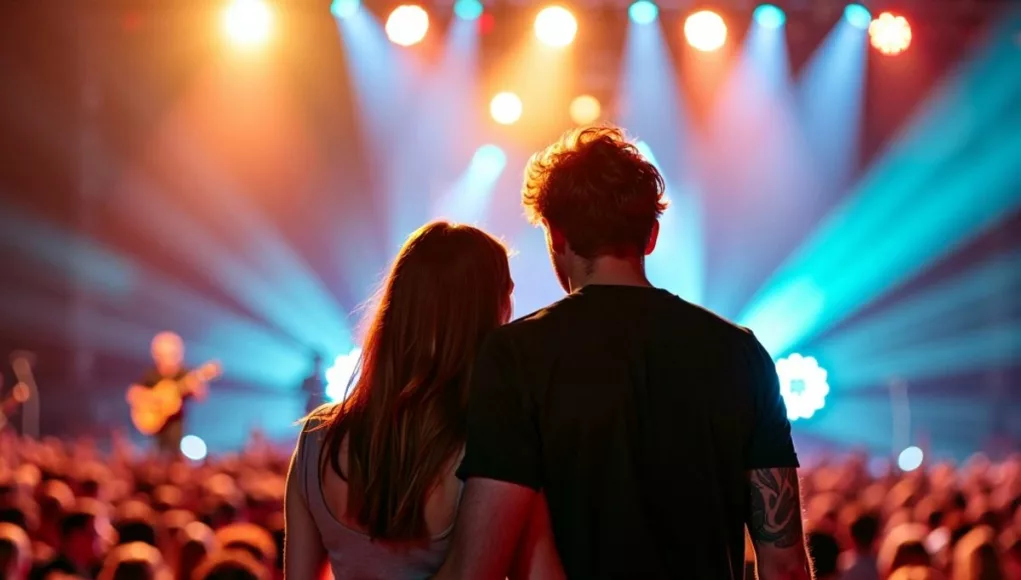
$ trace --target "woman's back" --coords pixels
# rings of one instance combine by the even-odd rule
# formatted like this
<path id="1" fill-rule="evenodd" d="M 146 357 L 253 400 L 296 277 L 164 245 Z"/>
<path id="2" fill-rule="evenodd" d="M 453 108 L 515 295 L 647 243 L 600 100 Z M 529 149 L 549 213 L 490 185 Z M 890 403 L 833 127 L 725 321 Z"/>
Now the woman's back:
<path id="1" fill-rule="evenodd" d="M 309 422 L 298 446 L 295 458 L 296 473 L 300 475 L 300 492 L 319 531 L 335 579 L 382 579 L 409 580 L 429 577 L 438 570 L 446 554 L 456 512 L 461 486 L 454 474 L 454 463 L 430 495 L 425 506 L 425 517 L 431 540 L 415 543 L 398 543 L 372 539 L 347 513 L 348 484 L 330 469 L 323 470 L 320 460 L 324 431 L 318 428 L 318 421 L 313 418 Z M 343 471 L 347 466 L 347 444 L 341 446 L 340 463 Z"/>

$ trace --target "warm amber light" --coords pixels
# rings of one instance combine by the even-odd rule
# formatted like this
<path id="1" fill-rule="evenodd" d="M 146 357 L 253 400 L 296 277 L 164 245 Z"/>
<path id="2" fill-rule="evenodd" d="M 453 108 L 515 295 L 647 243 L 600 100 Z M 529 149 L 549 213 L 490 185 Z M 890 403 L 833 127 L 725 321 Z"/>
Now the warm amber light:
<path id="1" fill-rule="evenodd" d="M 868 30 L 872 46 L 882 53 L 888 55 L 895 55 L 901 53 L 909 47 L 912 39 L 912 33 L 911 28 L 906 18 L 887 12 L 883 12 L 869 24 Z"/>

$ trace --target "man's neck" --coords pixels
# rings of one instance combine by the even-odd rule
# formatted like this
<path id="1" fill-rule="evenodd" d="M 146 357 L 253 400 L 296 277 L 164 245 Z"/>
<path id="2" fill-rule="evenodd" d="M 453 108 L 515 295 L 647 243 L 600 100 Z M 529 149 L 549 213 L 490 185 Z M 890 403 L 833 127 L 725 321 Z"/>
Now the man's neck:
<path id="1" fill-rule="evenodd" d="M 571 285 L 573 292 L 589 285 L 605 285 L 651 287 L 651 283 L 647 279 L 642 261 L 636 258 L 620 258 L 609 256 L 602 256 L 592 261 L 590 267 L 576 276 L 572 276 Z"/>

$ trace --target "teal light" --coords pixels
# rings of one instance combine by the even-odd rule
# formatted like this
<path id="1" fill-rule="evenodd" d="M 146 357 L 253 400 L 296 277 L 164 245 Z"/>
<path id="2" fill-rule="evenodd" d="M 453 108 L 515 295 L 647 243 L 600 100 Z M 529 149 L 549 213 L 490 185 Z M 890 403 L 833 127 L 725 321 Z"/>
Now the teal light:
<path id="1" fill-rule="evenodd" d="M 756 22 L 762 27 L 770 29 L 777 29 L 783 26 L 786 20 L 785 12 L 780 8 L 771 4 L 763 4 L 756 8 L 753 15 Z"/>
<path id="2" fill-rule="evenodd" d="M 638 0 L 629 6 L 629 17 L 634 23 L 642 25 L 649 24 L 655 21 L 658 16 L 658 8 L 656 4 L 649 0 Z"/>
<path id="3" fill-rule="evenodd" d="M 356 14 L 360 6 L 360 0 L 333 0 L 331 7 L 331 12 L 337 19 L 346 19 Z"/>
<path id="4" fill-rule="evenodd" d="M 872 16 L 869 10 L 860 4 L 854 3 L 849 5 L 845 8 L 844 17 L 851 25 L 863 30 L 868 28 L 872 20 Z"/>
<path id="5" fill-rule="evenodd" d="M 463 20 L 474 20 L 480 17 L 485 9 L 479 0 L 457 0 L 454 5 L 454 11 L 456 16 Z"/>

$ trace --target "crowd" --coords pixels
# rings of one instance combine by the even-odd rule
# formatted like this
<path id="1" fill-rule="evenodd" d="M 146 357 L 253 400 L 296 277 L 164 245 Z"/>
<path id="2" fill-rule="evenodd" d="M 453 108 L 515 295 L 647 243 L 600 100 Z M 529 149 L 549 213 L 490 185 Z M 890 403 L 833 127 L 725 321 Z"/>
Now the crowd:
<path id="1" fill-rule="evenodd" d="M 282 497 L 289 456 L 256 437 L 243 452 L 200 462 L 167 463 L 137 452 L 125 440 L 117 440 L 111 453 L 101 453 L 91 441 L 23 440 L 8 434 L 0 437 L 0 578 L 8 580 L 68 578 L 214 580 L 267 580 L 281 577 L 284 530 Z M 818 579 L 935 579 L 960 580 L 1021 579 L 1021 457 L 995 463 L 978 456 L 958 468 L 944 463 L 904 474 L 892 469 L 878 475 L 870 474 L 864 457 L 852 455 L 819 463 L 802 471 L 803 505 L 809 550 Z"/>

